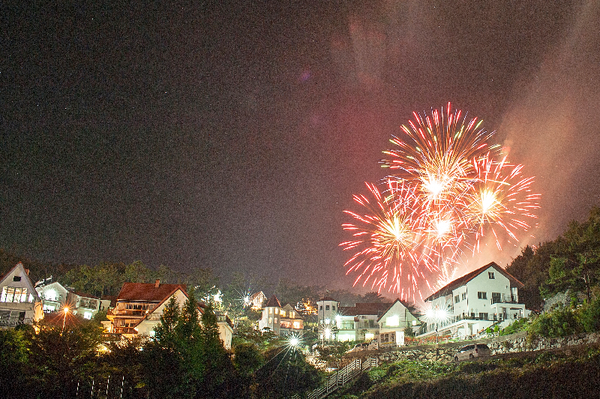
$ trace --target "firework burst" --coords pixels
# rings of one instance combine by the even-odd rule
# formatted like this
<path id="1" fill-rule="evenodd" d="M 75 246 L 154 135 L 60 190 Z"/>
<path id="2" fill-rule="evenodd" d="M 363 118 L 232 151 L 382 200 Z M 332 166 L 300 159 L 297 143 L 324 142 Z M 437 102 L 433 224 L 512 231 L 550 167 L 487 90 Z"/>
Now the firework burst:
<path id="1" fill-rule="evenodd" d="M 426 248 L 427 244 L 423 213 L 419 205 L 419 198 L 413 186 L 389 179 L 384 190 L 380 190 L 376 185 L 365 183 L 371 195 L 354 195 L 355 202 L 362 207 L 363 212 L 344 211 L 354 219 L 354 222 L 342 224 L 343 229 L 352 233 L 353 239 L 339 244 L 346 250 L 355 251 L 354 255 L 344 265 L 348 267 L 347 274 L 357 271 L 358 276 L 353 283 L 357 284 L 362 278 L 364 287 L 370 280 L 372 288 L 377 286 L 379 291 L 385 288 L 404 294 L 408 297 L 412 297 L 418 288 L 418 282 L 424 279 L 426 271 L 433 271 L 436 267 L 431 249 Z"/>
<path id="2" fill-rule="evenodd" d="M 369 282 L 380 291 L 385 288 L 398 293 L 400 297 L 415 300 L 422 290 L 431 289 L 453 277 L 456 264 L 467 248 L 478 253 L 480 240 L 489 233 L 493 235 L 499 249 L 503 240 L 518 242 L 517 232 L 528 230 L 530 219 L 535 218 L 540 196 L 531 192 L 533 178 L 522 176 L 523 165 L 511 165 L 502 154 L 500 146 L 490 142 L 495 132 L 487 132 L 477 118 L 469 119 L 459 110 L 453 111 L 449 103 L 446 109 L 432 110 L 431 115 L 413 114 L 414 119 L 402 127 L 403 136 L 390 139 L 395 148 L 384 152 L 389 158 L 382 161 L 382 166 L 392 171 L 380 188 L 366 182 L 370 195 L 354 195 L 355 202 L 362 207 L 363 212 L 344 211 L 354 219 L 341 227 L 352 234 L 352 239 L 340 244 L 344 249 L 355 252 L 346 263 L 347 273 L 358 272 L 354 285 L 363 280 L 363 286 Z"/>

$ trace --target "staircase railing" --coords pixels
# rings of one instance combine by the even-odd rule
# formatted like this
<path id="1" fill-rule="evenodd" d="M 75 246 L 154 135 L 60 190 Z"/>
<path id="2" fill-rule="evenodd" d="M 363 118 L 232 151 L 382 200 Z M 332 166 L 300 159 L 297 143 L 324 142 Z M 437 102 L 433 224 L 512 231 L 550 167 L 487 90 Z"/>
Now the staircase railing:
<path id="1" fill-rule="evenodd" d="M 359 375 L 369 369 L 378 365 L 378 358 L 369 358 L 363 361 L 359 358 L 356 358 L 350 363 L 335 373 L 330 376 L 322 386 L 308 393 L 305 397 L 308 399 L 320 399 L 325 397 L 342 387 Z M 299 399 L 300 395 L 294 395 L 291 399 Z"/>

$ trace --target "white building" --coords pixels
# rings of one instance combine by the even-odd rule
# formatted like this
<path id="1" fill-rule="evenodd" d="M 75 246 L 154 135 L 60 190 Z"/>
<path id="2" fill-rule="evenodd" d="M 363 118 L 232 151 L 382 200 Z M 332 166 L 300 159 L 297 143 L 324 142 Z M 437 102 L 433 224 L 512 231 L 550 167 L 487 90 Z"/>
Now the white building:
<path id="1" fill-rule="evenodd" d="M 438 334 L 465 337 L 478 334 L 487 328 L 498 323 L 508 324 L 517 318 L 526 317 L 529 313 L 525 308 L 525 304 L 519 304 L 518 289 L 523 287 L 523 284 L 495 263 L 492 262 L 453 281 L 424 300 L 428 311 L 425 316 L 427 327 L 426 335 Z"/>
<path id="2" fill-rule="evenodd" d="M 20 324 L 30 324 L 40 320 L 43 316 L 42 303 L 29 276 L 28 270 L 26 270 L 20 261 L 5 275 L 0 280 L 0 328 L 5 327 L 14 327 Z"/>
<path id="3" fill-rule="evenodd" d="M 304 331 L 303 320 L 295 309 L 289 304 L 282 306 L 277 298 L 274 294 L 268 301 L 262 310 L 262 315 L 259 321 L 259 330 L 262 331 L 268 329 L 277 335 L 283 335 L 291 333 Z"/>
<path id="4" fill-rule="evenodd" d="M 410 310 L 411 306 L 398 299 L 378 318 L 379 332 L 378 340 L 380 346 L 403 346 L 405 334 L 409 332 L 415 332 L 420 323 L 416 315 Z"/>

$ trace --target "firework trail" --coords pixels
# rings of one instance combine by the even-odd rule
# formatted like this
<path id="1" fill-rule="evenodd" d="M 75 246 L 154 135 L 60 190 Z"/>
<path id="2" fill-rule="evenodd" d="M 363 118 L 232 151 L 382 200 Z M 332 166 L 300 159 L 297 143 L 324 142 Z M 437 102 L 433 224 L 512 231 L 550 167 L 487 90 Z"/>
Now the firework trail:
<path id="1" fill-rule="evenodd" d="M 382 160 L 382 166 L 391 172 L 379 189 L 377 185 L 366 183 L 371 196 L 355 195 L 354 202 L 363 208 L 361 213 L 345 211 L 354 221 L 342 225 L 343 229 L 353 234 L 351 239 L 340 244 L 344 249 L 355 253 L 345 264 L 348 273 L 357 272 L 354 285 L 363 280 L 363 286 L 369 282 L 380 291 L 384 289 L 400 294 L 401 298 L 415 300 L 423 297 L 421 291 L 432 290 L 453 277 L 456 265 L 467 248 L 478 253 L 480 240 L 488 234 L 492 234 L 499 249 L 502 241 L 518 243 L 517 232 L 531 227 L 528 220 L 536 217 L 540 195 L 531 192 L 533 177 L 522 177 L 523 165 L 511 165 L 502 154 L 500 145 L 489 142 L 495 133 L 481 128 L 482 121 L 476 118 L 468 119 L 460 110 L 452 111 L 449 103 L 446 109 L 432 110 L 431 115 L 413 113 L 414 119 L 402 127 L 403 138 L 394 137 L 390 140 L 395 148 L 382 152 L 390 158 Z"/>

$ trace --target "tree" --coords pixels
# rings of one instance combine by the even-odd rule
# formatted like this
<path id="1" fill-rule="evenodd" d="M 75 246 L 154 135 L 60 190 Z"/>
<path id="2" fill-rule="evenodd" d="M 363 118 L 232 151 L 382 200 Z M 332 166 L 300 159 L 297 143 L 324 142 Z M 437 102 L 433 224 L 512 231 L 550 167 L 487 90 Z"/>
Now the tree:
<path id="1" fill-rule="evenodd" d="M 96 350 L 101 341 L 102 327 L 96 323 L 90 322 L 76 327 L 63 329 L 59 327 L 47 325 L 39 325 L 39 333 L 31 332 L 29 337 L 31 344 L 31 364 L 34 369 L 32 372 L 40 381 L 36 384 L 40 392 L 34 396 L 51 397 L 72 397 L 76 391 L 77 382 L 83 383 L 92 379 L 96 373 Z"/>
<path id="2" fill-rule="evenodd" d="M 295 394 L 301 394 L 307 391 L 318 387 L 322 380 L 322 374 L 307 362 L 303 354 L 294 348 L 290 347 L 281 347 L 273 349 L 266 353 L 266 364 L 256 372 L 257 386 L 257 396 L 261 398 L 284 398 L 291 397 Z"/>
<path id="3" fill-rule="evenodd" d="M 0 371 L 0 396 L 5 398 L 12 397 L 20 397 L 24 398 L 33 396 L 31 390 L 32 380 L 29 373 L 31 365 L 29 359 L 29 350 L 30 342 L 26 337 L 24 331 L 17 329 L 9 329 L 7 330 L 0 330 Z"/>

